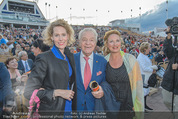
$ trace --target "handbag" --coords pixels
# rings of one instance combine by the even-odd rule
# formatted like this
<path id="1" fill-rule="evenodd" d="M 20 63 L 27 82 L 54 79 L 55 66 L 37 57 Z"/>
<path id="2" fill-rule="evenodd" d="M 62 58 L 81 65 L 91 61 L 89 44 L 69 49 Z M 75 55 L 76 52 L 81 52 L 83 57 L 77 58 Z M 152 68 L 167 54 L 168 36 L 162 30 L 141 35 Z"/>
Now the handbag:
<path id="1" fill-rule="evenodd" d="M 158 76 L 154 73 L 153 72 L 149 78 L 148 83 L 148 85 L 151 87 L 155 87 L 156 83 L 157 85 L 157 80 L 156 76 Z"/>
<path id="2" fill-rule="evenodd" d="M 156 71 L 156 75 L 161 78 L 163 78 L 164 72 L 165 74 L 165 69 L 163 67 L 159 66 L 158 65 L 158 70 Z"/>
<path id="3" fill-rule="evenodd" d="M 28 118 L 26 119 L 39 119 L 40 115 L 39 116 L 38 110 L 40 106 L 40 100 L 38 96 L 37 95 L 37 94 L 39 90 L 37 89 L 35 90 L 34 90 L 30 99 L 29 104 L 30 105 L 29 109 Z"/>

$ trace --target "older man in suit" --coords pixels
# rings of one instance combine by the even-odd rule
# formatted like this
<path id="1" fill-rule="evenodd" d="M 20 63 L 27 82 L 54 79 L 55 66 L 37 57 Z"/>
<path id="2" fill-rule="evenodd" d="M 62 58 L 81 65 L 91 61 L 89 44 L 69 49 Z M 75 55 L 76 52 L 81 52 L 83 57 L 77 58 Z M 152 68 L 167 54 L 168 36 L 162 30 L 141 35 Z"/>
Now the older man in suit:
<path id="1" fill-rule="evenodd" d="M 26 51 L 20 51 L 18 54 L 19 59 L 18 64 L 18 69 L 22 71 L 22 73 L 25 73 L 31 70 L 33 63 L 34 62 L 30 59 L 28 59 L 28 56 Z"/>
<path id="2" fill-rule="evenodd" d="M 98 55 L 93 52 L 96 46 L 97 40 L 97 35 L 96 31 L 92 28 L 86 28 L 82 30 L 81 30 L 79 34 L 79 44 L 81 48 L 81 52 L 78 53 L 74 55 L 77 72 L 76 74 L 77 84 L 77 110 L 80 111 L 93 111 L 94 109 L 95 103 L 95 99 L 103 97 L 104 93 L 101 87 L 99 87 L 99 90 L 94 92 L 93 92 L 89 86 L 90 82 L 95 80 L 99 84 L 103 81 L 105 80 L 105 69 L 107 61 L 104 58 L 104 57 Z"/>

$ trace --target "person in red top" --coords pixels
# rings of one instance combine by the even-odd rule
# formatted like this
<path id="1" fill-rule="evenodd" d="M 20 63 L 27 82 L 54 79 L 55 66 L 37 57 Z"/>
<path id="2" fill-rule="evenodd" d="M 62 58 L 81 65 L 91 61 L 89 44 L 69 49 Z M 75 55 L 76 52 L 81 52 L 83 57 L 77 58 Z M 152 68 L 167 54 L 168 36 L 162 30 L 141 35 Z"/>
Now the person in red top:
<path id="1" fill-rule="evenodd" d="M 136 47 L 136 51 L 138 52 L 139 55 L 139 45 L 137 45 Z"/>

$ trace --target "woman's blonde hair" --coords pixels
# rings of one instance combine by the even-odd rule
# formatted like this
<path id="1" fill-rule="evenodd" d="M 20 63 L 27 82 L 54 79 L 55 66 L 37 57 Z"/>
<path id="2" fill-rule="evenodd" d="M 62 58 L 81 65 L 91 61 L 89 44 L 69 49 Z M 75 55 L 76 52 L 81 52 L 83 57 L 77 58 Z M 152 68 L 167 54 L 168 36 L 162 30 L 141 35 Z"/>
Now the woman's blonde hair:
<path id="1" fill-rule="evenodd" d="M 140 46 L 140 52 L 143 53 L 147 50 L 145 49 L 149 49 L 147 48 L 151 45 L 147 42 L 142 42 Z"/>
<path id="2" fill-rule="evenodd" d="M 51 37 L 52 37 L 53 33 L 54 26 L 55 27 L 60 26 L 66 29 L 66 31 L 69 36 L 69 37 L 68 41 L 67 46 L 69 46 L 75 42 L 74 35 L 74 31 L 72 27 L 67 23 L 68 22 L 63 19 L 59 19 L 57 20 L 56 20 L 48 25 L 44 31 L 43 30 L 42 34 L 44 41 L 44 43 L 50 46 L 54 45 L 53 44 Z"/>
<path id="3" fill-rule="evenodd" d="M 121 44 L 124 44 L 123 39 L 122 40 L 121 35 L 119 31 L 115 30 L 109 30 L 111 31 L 107 31 L 104 36 L 104 41 L 103 52 L 105 56 L 110 53 L 110 51 L 107 46 L 108 41 L 108 37 L 113 34 L 115 34 L 119 36 L 121 41 Z"/>

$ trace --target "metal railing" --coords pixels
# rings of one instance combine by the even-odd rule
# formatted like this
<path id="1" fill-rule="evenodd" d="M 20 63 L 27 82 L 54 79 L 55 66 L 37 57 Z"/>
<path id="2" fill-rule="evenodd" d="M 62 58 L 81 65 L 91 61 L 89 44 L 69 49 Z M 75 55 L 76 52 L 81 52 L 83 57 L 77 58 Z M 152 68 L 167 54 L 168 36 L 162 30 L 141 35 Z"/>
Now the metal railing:
<path id="1" fill-rule="evenodd" d="M 15 23 L 18 22 L 24 22 L 24 23 L 26 22 L 31 23 L 29 22 L 35 23 L 42 24 L 46 24 L 50 23 L 46 20 L 42 18 L 28 15 L 29 14 L 7 14 L 1 13 L 0 16 L 0 22 L 7 21 L 5 20 L 10 21 Z"/>

